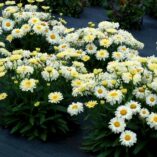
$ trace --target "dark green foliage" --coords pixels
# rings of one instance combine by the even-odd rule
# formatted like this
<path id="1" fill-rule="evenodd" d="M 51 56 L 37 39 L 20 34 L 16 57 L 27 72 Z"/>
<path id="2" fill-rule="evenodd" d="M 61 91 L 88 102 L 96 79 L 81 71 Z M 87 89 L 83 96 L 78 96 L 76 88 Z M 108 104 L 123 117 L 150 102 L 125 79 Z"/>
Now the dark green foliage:
<path id="1" fill-rule="evenodd" d="M 71 16 L 75 17 L 79 17 L 80 14 L 83 10 L 83 4 L 81 0 L 46 0 L 46 5 L 50 6 L 51 9 L 53 13 L 63 13 L 63 15 Z"/>
<path id="2" fill-rule="evenodd" d="M 153 17 L 157 18 L 157 0 L 148 0 L 146 4 L 147 4 L 148 12 L 148 14 L 152 16 Z"/>
<path id="3" fill-rule="evenodd" d="M 0 87 L 3 87 L 3 92 L 5 91 L 8 95 L 7 99 L 4 103 L 1 100 L 1 125 L 9 129 L 11 133 L 23 136 L 30 140 L 35 139 L 39 139 L 43 141 L 46 141 L 51 139 L 64 137 L 70 135 L 74 131 L 78 130 L 78 125 L 74 119 L 67 113 L 67 107 L 71 100 L 71 94 L 70 96 L 71 91 L 70 84 L 67 82 L 62 78 L 54 81 L 52 86 L 46 87 L 46 82 L 39 78 L 41 86 L 32 93 L 30 92 L 23 92 L 15 85 L 11 79 L 11 71 L 9 77 L 1 80 Z M 48 98 L 47 94 L 50 90 L 50 92 L 57 91 L 61 91 L 64 96 L 64 101 L 58 104 L 52 104 L 48 102 Z M 35 102 L 40 102 L 39 106 L 34 106 Z M 36 75 L 39 76 L 39 73 Z"/>
<path id="4" fill-rule="evenodd" d="M 88 0 L 89 4 L 93 6 L 101 6 L 102 2 L 101 0 Z"/>
<path id="5" fill-rule="evenodd" d="M 132 29 L 132 28 L 136 29 L 140 29 L 142 25 L 143 21 L 142 19 L 145 13 L 145 9 L 146 9 L 144 4 L 144 0 L 108 0 L 107 3 L 107 14 L 110 19 L 115 22 L 119 22 L 122 28 L 128 29 Z M 106 3 L 106 0 L 105 1 Z"/>

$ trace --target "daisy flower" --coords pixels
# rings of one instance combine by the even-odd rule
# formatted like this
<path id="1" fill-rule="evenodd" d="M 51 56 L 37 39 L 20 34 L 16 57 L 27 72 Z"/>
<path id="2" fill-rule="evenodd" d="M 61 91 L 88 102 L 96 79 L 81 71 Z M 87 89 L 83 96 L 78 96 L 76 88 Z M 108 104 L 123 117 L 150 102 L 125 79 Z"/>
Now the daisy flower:
<path id="1" fill-rule="evenodd" d="M 97 60 L 101 60 L 105 61 L 109 56 L 109 54 L 107 50 L 99 50 L 98 52 L 97 50 L 96 56 Z"/>
<path id="2" fill-rule="evenodd" d="M 149 110 L 145 108 L 142 108 L 139 113 L 140 117 L 143 118 L 147 118 L 149 115 Z"/>
<path id="3" fill-rule="evenodd" d="M 24 24 L 21 28 L 21 29 L 24 33 L 25 34 L 29 32 L 30 32 L 31 28 L 32 27 L 28 24 Z"/>
<path id="4" fill-rule="evenodd" d="M 47 40 L 50 44 L 54 44 L 58 43 L 60 38 L 58 34 L 52 31 L 50 31 L 47 35 Z"/>
<path id="5" fill-rule="evenodd" d="M 120 139 L 121 145 L 128 147 L 130 147 L 134 145 L 137 141 L 137 136 L 134 132 L 130 131 L 127 130 L 127 131 L 122 132 L 120 136 Z"/>
<path id="6" fill-rule="evenodd" d="M 2 24 L 2 29 L 6 31 L 9 31 L 13 29 L 14 25 L 14 21 L 13 21 L 9 19 L 3 19 Z"/>
<path id="7" fill-rule="evenodd" d="M 95 87 L 95 88 L 94 92 L 97 97 L 100 98 L 104 98 L 106 93 L 106 89 L 102 86 L 99 86 Z"/>
<path id="8" fill-rule="evenodd" d="M 56 103 L 54 104 L 60 103 L 61 100 L 63 100 L 63 96 L 62 93 L 58 92 L 52 92 L 54 93 L 50 93 L 48 96 L 49 102 L 52 103 Z"/>
<path id="9" fill-rule="evenodd" d="M 16 29 L 12 30 L 12 31 L 11 35 L 15 38 L 22 38 L 24 35 L 24 33 L 22 29 Z"/>
<path id="10" fill-rule="evenodd" d="M 116 117 L 118 117 L 129 120 L 132 118 L 132 112 L 130 108 L 126 106 L 122 105 L 124 106 L 120 106 L 118 107 L 116 112 L 115 113 Z"/>
<path id="11" fill-rule="evenodd" d="M 22 65 L 22 66 L 17 67 L 16 73 L 17 72 L 19 74 L 25 75 L 28 74 L 32 74 L 34 71 L 33 67 L 29 66 Z"/>
<path id="12" fill-rule="evenodd" d="M 153 106 L 157 104 L 157 95 L 153 94 L 151 94 L 146 97 L 146 102 L 149 106 Z"/>
<path id="13" fill-rule="evenodd" d="M 34 25 L 40 22 L 40 19 L 39 19 L 35 17 L 31 18 L 28 22 L 30 25 Z"/>
<path id="14" fill-rule="evenodd" d="M 0 93 L 0 100 L 4 100 L 8 95 L 5 93 Z"/>
<path id="15" fill-rule="evenodd" d="M 121 52 L 113 52 L 112 57 L 114 59 L 120 61 L 124 59 L 125 57 L 125 55 Z"/>
<path id="16" fill-rule="evenodd" d="M 114 117 L 116 118 L 111 119 L 109 123 L 109 127 L 112 131 L 112 132 L 116 133 L 120 133 L 123 132 L 126 126 L 124 119 L 122 118 Z"/>
<path id="17" fill-rule="evenodd" d="M 24 79 L 20 84 L 20 89 L 23 91 L 29 91 L 33 92 L 33 91 L 36 87 L 37 80 L 33 79 Z"/>
<path id="18" fill-rule="evenodd" d="M 128 53 L 129 51 L 129 49 L 125 46 L 119 46 L 118 49 L 118 51 L 124 53 Z"/>
<path id="19" fill-rule="evenodd" d="M 151 127 L 149 128 L 155 128 L 153 129 L 157 130 L 157 113 L 152 113 L 148 116 L 147 120 L 147 124 Z"/>
<path id="20" fill-rule="evenodd" d="M 82 112 L 84 111 L 83 104 L 78 102 L 77 103 L 73 103 L 70 105 L 69 106 L 67 110 L 68 113 L 72 116 L 77 115 Z"/>
<path id="21" fill-rule="evenodd" d="M 45 31 L 45 27 L 39 24 L 35 24 L 37 25 L 34 25 L 33 29 L 35 33 L 40 35 L 44 33 Z"/>
<path id="22" fill-rule="evenodd" d="M 133 113 L 134 114 L 135 114 L 140 111 L 141 107 L 141 106 L 138 102 L 134 101 L 131 100 L 131 101 L 126 104 L 126 106 L 130 108 Z"/>
<path id="23" fill-rule="evenodd" d="M 111 39 L 107 38 L 102 39 L 100 41 L 100 45 L 106 48 L 108 48 L 112 43 Z"/>
<path id="24" fill-rule="evenodd" d="M 112 90 L 108 92 L 107 93 L 106 98 L 107 102 L 108 102 L 112 105 L 113 105 L 118 102 L 119 103 L 121 103 L 123 96 L 121 91 L 119 90 Z"/>
<path id="25" fill-rule="evenodd" d="M 85 106 L 89 108 L 93 108 L 99 103 L 96 101 L 87 101 L 89 102 L 85 103 Z"/>
<path id="26" fill-rule="evenodd" d="M 91 43 L 86 46 L 86 50 L 88 54 L 95 54 L 97 49 L 97 47 L 92 43 Z"/>

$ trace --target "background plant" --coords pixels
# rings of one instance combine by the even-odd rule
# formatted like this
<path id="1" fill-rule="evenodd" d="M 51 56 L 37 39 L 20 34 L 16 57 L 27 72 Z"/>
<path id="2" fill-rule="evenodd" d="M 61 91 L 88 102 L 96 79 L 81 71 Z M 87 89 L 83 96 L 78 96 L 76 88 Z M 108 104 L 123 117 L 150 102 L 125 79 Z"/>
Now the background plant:
<path id="1" fill-rule="evenodd" d="M 18 49 L 27 49 L 32 51 L 37 47 L 41 49 L 41 51 L 50 53 L 56 50 L 54 50 L 54 46 L 58 45 L 63 42 L 63 36 L 72 30 L 67 28 L 62 24 L 66 21 L 61 20 L 61 21 L 54 19 L 51 15 L 51 14 L 43 12 L 38 12 L 38 7 L 35 5 L 25 5 L 24 8 L 19 8 L 16 6 L 11 6 L 7 7 L 2 10 L 2 20 L 0 24 L 1 30 L 1 34 L 0 41 L 4 42 L 7 49 L 7 50 L 12 51 Z"/>
<path id="2" fill-rule="evenodd" d="M 119 22 L 122 28 L 129 29 L 131 28 L 140 29 L 143 22 L 142 19 L 145 13 L 145 9 L 144 1 L 142 0 L 138 1 L 140 0 L 110 0 L 112 1 L 107 1 L 107 14 L 110 19 L 115 22 Z"/>

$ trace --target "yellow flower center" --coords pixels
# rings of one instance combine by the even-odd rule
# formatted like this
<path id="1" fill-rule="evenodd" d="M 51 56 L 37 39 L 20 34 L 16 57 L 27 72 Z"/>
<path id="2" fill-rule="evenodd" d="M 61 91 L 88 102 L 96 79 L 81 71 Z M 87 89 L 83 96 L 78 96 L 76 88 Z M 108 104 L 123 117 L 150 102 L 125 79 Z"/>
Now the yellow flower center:
<path id="1" fill-rule="evenodd" d="M 32 82 L 28 81 L 26 83 L 25 81 L 25 85 L 27 88 L 31 87 L 31 83 Z"/>
<path id="2" fill-rule="evenodd" d="M 56 37 L 54 34 L 51 34 L 50 37 L 53 41 Z"/>
<path id="3" fill-rule="evenodd" d="M 131 140 L 131 136 L 130 135 L 126 135 L 125 138 L 126 141 L 130 141 Z"/>
<path id="4" fill-rule="evenodd" d="M 157 123 L 157 117 L 156 115 L 153 119 L 153 121 Z"/>
<path id="5" fill-rule="evenodd" d="M 146 114 L 146 111 L 142 111 L 143 114 Z"/>
<path id="6" fill-rule="evenodd" d="M 127 110 L 124 109 L 120 111 L 121 116 L 122 115 L 126 115 L 127 114 Z"/>
<path id="7" fill-rule="evenodd" d="M 130 107 L 132 109 L 136 109 L 137 108 L 136 104 L 131 104 Z"/>
<path id="8" fill-rule="evenodd" d="M 98 93 L 101 94 L 103 93 L 103 90 L 102 89 L 98 89 Z"/>
<path id="9" fill-rule="evenodd" d="M 124 51 L 127 49 L 125 47 L 121 49 Z"/>
<path id="10" fill-rule="evenodd" d="M 114 92 L 110 94 L 112 97 L 116 97 L 118 94 L 115 92 Z"/>
<path id="11" fill-rule="evenodd" d="M 11 26 L 11 23 L 10 22 L 6 22 L 6 26 L 9 27 Z"/>
<path id="12" fill-rule="evenodd" d="M 150 100 L 152 102 L 156 101 L 155 100 L 155 98 L 151 97 Z"/>
<path id="13" fill-rule="evenodd" d="M 93 50 L 93 47 L 91 46 L 89 46 L 89 50 Z"/>
<path id="14" fill-rule="evenodd" d="M 53 95 L 52 98 L 54 100 L 58 99 L 58 96 L 57 95 Z"/>
<path id="15" fill-rule="evenodd" d="M 41 30 L 42 27 L 41 26 L 37 26 L 37 29 L 40 30 Z"/>
<path id="16" fill-rule="evenodd" d="M 120 127 L 120 122 L 116 121 L 114 124 L 115 127 Z"/>
<path id="17" fill-rule="evenodd" d="M 19 33 L 20 33 L 20 30 L 17 30 L 14 32 Z"/>
<path id="18" fill-rule="evenodd" d="M 78 106 L 77 105 L 73 105 L 72 108 L 72 109 L 77 110 L 78 108 Z"/>
<path id="19" fill-rule="evenodd" d="M 140 89 L 139 87 L 139 92 L 144 93 L 145 91 L 145 90 L 142 86 Z"/>

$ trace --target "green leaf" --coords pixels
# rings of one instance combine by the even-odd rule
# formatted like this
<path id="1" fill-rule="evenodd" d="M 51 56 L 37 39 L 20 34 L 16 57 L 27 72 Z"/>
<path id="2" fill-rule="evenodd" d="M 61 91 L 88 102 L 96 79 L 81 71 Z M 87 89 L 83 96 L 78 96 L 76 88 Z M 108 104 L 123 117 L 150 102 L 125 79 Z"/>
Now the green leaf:
<path id="1" fill-rule="evenodd" d="M 43 124 L 45 121 L 45 115 L 41 115 L 40 118 L 40 124 Z"/>
<path id="2" fill-rule="evenodd" d="M 47 137 L 46 131 L 45 133 L 42 133 L 41 136 L 41 140 L 46 141 Z"/>
<path id="3" fill-rule="evenodd" d="M 137 144 L 136 145 L 135 150 L 134 148 L 133 154 L 137 155 L 146 145 L 147 143 L 147 141 L 143 141 Z"/>
<path id="4" fill-rule="evenodd" d="M 22 133 L 23 133 L 31 129 L 32 126 L 28 125 L 30 126 L 26 126 L 19 132 Z"/>
<path id="5" fill-rule="evenodd" d="M 29 121 L 32 126 L 34 125 L 34 120 L 33 116 L 30 116 Z"/>
<path id="6" fill-rule="evenodd" d="M 111 154 L 112 150 L 110 149 L 109 149 L 105 151 L 104 152 L 99 154 L 97 157 L 106 157 Z"/>
<path id="7" fill-rule="evenodd" d="M 114 157 L 120 157 L 120 152 L 121 154 L 120 148 L 117 148 L 115 152 Z"/>
<path id="8" fill-rule="evenodd" d="M 21 125 L 21 123 L 18 123 L 16 126 L 11 129 L 11 134 L 15 133 L 16 131 L 20 129 Z"/>

